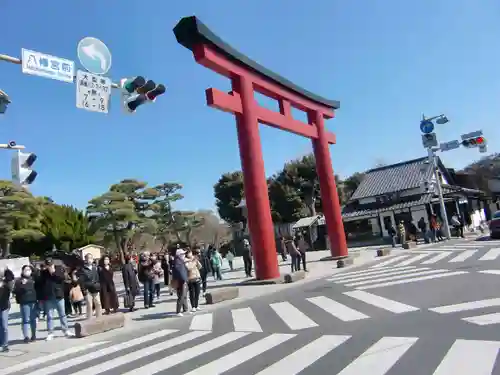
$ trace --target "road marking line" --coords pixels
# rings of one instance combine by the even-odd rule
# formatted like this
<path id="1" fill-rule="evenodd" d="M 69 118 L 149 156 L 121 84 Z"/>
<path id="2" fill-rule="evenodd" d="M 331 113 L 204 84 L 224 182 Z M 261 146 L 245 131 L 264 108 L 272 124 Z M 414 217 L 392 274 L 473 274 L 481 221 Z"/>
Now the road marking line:
<path id="1" fill-rule="evenodd" d="M 269 305 L 276 313 L 279 317 L 290 329 L 295 330 L 307 329 L 308 328 L 317 327 L 318 325 L 306 315 L 289 302 L 282 302 L 278 303 L 274 303 Z"/>
<path id="2" fill-rule="evenodd" d="M 336 277 L 328 279 L 328 281 L 337 282 L 342 282 L 346 280 L 354 279 L 376 275 L 385 274 L 396 272 L 412 272 L 418 270 L 415 266 L 407 266 L 409 267 L 396 268 L 384 269 L 386 268 L 380 269 L 375 269 L 371 270 L 361 273 L 353 275 L 347 275 L 343 277 Z"/>
<path id="3" fill-rule="evenodd" d="M 404 280 L 399 280 L 383 283 L 365 286 L 361 286 L 356 288 L 357 289 L 363 290 L 383 287 L 396 285 L 421 281 L 447 277 L 460 275 L 469 273 L 467 272 L 456 271 L 458 272 L 451 272 L 440 274 L 430 275 Z"/>
<path id="4" fill-rule="evenodd" d="M 462 303 L 450 305 L 441 306 L 429 309 L 429 310 L 437 313 L 444 314 L 453 313 L 463 311 L 479 309 L 490 307 L 500 306 L 500 298 L 495 298 L 491 299 L 479 300 L 475 301 Z"/>
<path id="5" fill-rule="evenodd" d="M 462 318 L 462 320 L 475 324 L 483 326 L 484 325 L 500 324 L 500 313 L 490 313 L 492 314 L 487 314 L 470 317 Z"/>
<path id="6" fill-rule="evenodd" d="M 379 278 L 383 276 L 401 275 L 402 274 L 410 276 L 413 276 L 410 274 L 414 274 L 426 270 L 431 270 L 428 268 L 416 268 L 414 269 L 399 271 L 394 271 L 386 272 L 380 271 L 375 274 L 371 274 L 366 276 L 362 276 L 342 279 L 341 280 L 337 280 L 336 283 L 340 283 L 344 284 L 357 281 L 367 280 L 371 280 Z"/>
<path id="7" fill-rule="evenodd" d="M 194 358 L 229 344 L 251 334 L 248 332 L 231 332 L 210 340 L 168 356 L 164 357 L 138 368 L 136 367 L 130 371 L 122 375 L 154 375 L 188 361 Z"/>
<path id="8" fill-rule="evenodd" d="M 262 339 L 235 351 L 225 356 L 215 360 L 205 365 L 199 367 L 183 375 L 218 375 L 224 373 L 261 354 L 287 341 L 296 336 L 293 334 L 272 334 Z M 139 368 L 141 375 L 143 371 Z"/>
<path id="9" fill-rule="evenodd" d="M 129 364 L 142 358 L 150 356 L 173 347 L 187 343 L 200 337 L 205 336 L 211 333 L 206 331 L 193 331 L 166 341 L 150 346 L 144 348 L 115 358 L 111 360 L 98 363 L 94 365 L 77 372 L 72 372 L 72 375 L 91 375 L 100 374 L 126 364 Z"/>
<path id="10" fill-rule="evenodd" d="M 491 248 L 480 258 L 479 259 L 480 261 L 485 260 L 493 260 L 497 259 L 500 255 L 500 248 Z"/>
<path id="11" fill-rule="evenodd" d="M 418 262 L 423 259 L 428 257 L 430 255 L 427 253 L 423 254 L 421 254 L 414 256 L 413 257 L 398 264 L 400 266 L 407 266 Z"/>
<path id="12" fill-rule="evenodd" d="M 213 326 L 213 313 L 204 313 L 206 314 L 195 315 L 192 319 L 189 330 L 207 331 L 211 331 Z"/>
<path id="13" fill-rule="evenodd" d="M 417 342 L 418 338 L 410 337 L 383 337 L 341 371 L 338 375 L 357 375 L 361 374 L 380 375 L 385 375 L 399 360 L 413 345 Z"/>
<path id="14" fill-rule="evenodd" d="M 343 272 L 338 274 L 333 277 L 329 278 L 328 281 L 334 281 L 338 279 L 354 276 L 367 274 L 384 272 L 385 271 L 389 271 L 403 269 L 408 269 L 417 268 L 414 266 L 409 266 L 407 267 L 386 267 L 379 269 L 380 268 L 373 269 L 371 266 L 371 268 L 358 271 L 347 272 Z"/>
<path id="15" fill-rule="evenodd" d="M 419 308 L 396 301 L 359 290 L 355 290 L 357 291 L 352 291 L 343 293 L 343 294 L 366 303 L 377 307 L 397 314 L 420 310 Z"/>
<path id="16" fill-rule="evenodd" d="M 372 268 L 377 268 L 384 267 L 391 264 L 396 263 L 400 261 L 409 257 L 409 255 L 397 255 L 395 257 L 377 264 L 371 267 Z"/>
<path id="17" fill-rule="evenodd" d="M 102 341 L 100 342 L 96 342 L 90 343 L 83 345 L 70 348 L 66 350 L 61 351 L 50 354 L 46 354 L 40 357 L 25 361 L 21 363 L 12 366 L 5 369 L 0 369 L 0 375 L 7 375 L 22 371 L 38 365 L 44 364 L 54 360 L 56 360 L 77 354 L 77 353 L 103 345 L 109 343 L 109 341 Z M 35 374 L 39 370 L 34 370 Z"/>
<path id="18" fill-rule="evenodd" d="M 234 327 L 235 331 L 248 332 L 262 332 L 262 329 L 253 312 L 252 309 L 247 307 L 248 308 L 244 308 L 231 310 Z"/>
<path id="19" fill-rule="evenodd" d="M 148 335 L 107 347 L 97 351 L 63 361 L 50 366 L 40 368 L 34 371 L 37 374 L 44 375 L 48 375 L 56 373 L 77 365 L 82 364 L 88 361 L 92 361 L 109 355 L 150 341 L 159 338 L 175 333 L 177 330 L 166 329 L 166 330 L 159 331 Z M 96 372 L 90 372 L 94 374 Z"/>
<path id="20" fill-rule="evenodd" d="M 346 283 L 345 286 L 350 287 L 372 283 L 384 282 L 387 281 L 403 279 L 410 277 L 414 277 L 417 276 L 437 273 L 444 272 L 449 272 L 448 270 L 442 269 L 432 269 L 430 270 L 423 270 L 425 271 L 417 270 L 420 272 L 416 272 L 409 275 L 408 274 L 398 275 L 394 276 L 380 277 L 376 279 L 360 281 L 351 283 Z"/>
<path id="21" fill-rule="evenodd" d="M 441 252 L 443 253 L 436 254 L 432 257 L 427 260 L 422 262 L 421 264 L 432 264 L 436 263 L 441 260 L 446 258 L 447 257 L 451 254 L 453 254 L 450 252 Z"/>
<path id="22" fill-rule="evenodd" d="M 473 340 L 464 340 L 460 339 L 455 341 L 433 374 L 434 375 L 464 374 L 485 375 L 490 375 L 493 371 L 500 346 L 500 342 L 493 341 Z"/>
<path id="23" fill-rule="evenodd" d="M 481 270 L 483 271 L 478 271 L 478 273 L 490 274 L 499 275 L 500 275 L 500 270 Z"/>
<path id="24" fill-rule="evenodd" d="M 360 320 L 369 318 L 370 317 L 356 310 L 350 308 L 338 302 L 326 297 L 322 296 L 316 296 L 318 297 L 307 298 L 307 300 L 333 316 L 345 322 L 352 321 Z"/>
<path id="25" fill-rule="evenodd" d="M 286 357 L 268 367 L 256 374 L 257 375 L 276 375 L 280 373 L 290 375 L 296 375 L 300 373 L 311 365 L 342 344 L 350 338 L 350 336 L 328 335 L 324 335 L 303 347 L 302 347 Z"/>
<path id="26" fill-rule="evenodd" d="M 476 250 L 464 250 L 462 253 L 451 259 L 447 262 L 453 263 L 458 262 L 462 262 L 466 260 L 472 256 L 478 251 Z"/>

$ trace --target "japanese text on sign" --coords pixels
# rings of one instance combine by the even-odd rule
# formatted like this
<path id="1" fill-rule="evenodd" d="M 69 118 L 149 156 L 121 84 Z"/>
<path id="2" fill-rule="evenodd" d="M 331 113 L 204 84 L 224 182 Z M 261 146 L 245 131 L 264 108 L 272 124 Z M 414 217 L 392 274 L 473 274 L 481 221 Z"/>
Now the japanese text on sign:
<path id="1" fill-rule="evenodd" d="M 111 91 L 111 81 L 109 78 L 96 75 L 82 71 L 78 71 L 76 80 L 77 92 L 77 101 L 76 106 L 79 108 L 91 111 L 103 113 L 108 113 L 109 109 L 109 103 Z"/>
<path id="2" fill-rule="evenodd" d="M 24 49 L 22 49 L 22 72 L 26 74 L 41 76 L 42 77 L 54 79 L 66 82 L 73 82 L 74 74 L 74 67 L 75 65 L 73 61 L 49 55 L 42 53 Z"/>

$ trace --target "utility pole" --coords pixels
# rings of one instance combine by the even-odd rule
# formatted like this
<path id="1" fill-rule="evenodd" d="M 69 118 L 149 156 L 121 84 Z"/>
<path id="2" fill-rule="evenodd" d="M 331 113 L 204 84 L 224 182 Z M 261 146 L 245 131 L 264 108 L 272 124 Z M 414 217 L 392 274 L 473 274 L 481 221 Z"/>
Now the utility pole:
<path id="1" fill-rule="evenodd" d="M 436 187 L 438 195 L 440 205 L 444 228 L 445 235 L 448 240 L 451 239 L 451 232 L 449 227 L 448 216 L 446 210 L 444 199 L 442 191 L 441 180 L 435 160 L 435 155 L 434 151 L 431 147 L 427 147 L 428 153 L 429 164 L 432 169 L 434 177 L 436 181 Z"/>

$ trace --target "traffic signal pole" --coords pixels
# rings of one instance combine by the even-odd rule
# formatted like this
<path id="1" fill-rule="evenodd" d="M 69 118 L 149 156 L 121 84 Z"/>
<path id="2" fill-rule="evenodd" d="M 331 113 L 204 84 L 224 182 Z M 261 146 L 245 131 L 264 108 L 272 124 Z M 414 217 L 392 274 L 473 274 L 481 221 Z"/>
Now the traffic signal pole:
<path id="1" fill-rule="evenodd" d="M 448 220 L 448 216 L 446 210 L 443 194 L 442 190 L 441 181 L 435 160 L 435 154 L 431 146 L 427 148 L 429 164 L 432 169 L 434 177 L 436 181 L 436 186 L 440 205 L 443 222 L 446 239 L 451 240 L 451 234 L 449 225 Z"/>

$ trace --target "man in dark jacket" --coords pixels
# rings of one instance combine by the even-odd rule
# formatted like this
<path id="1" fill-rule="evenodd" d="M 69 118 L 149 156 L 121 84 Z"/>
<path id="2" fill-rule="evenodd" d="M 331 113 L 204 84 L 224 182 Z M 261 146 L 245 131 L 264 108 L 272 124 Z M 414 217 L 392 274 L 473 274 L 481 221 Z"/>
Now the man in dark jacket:
<path id="1" fill-rule="evenodd" d="M 183 312 L 187 312 L 189 308 L 187 301 L 187 288 L 188 272 L 187 268 L 185 264 L 185 252 L 181 249 L 177 249 L 172 268 L 172 278 L 176 285 L 177 297 L 176 312 L 178 316 L 183 316 Z"/>
<path id="2" fill-rule="evenodd" d="M 54 329 L 54 311 L 56 310 L 58 314 L 61 326 L 61 328 L 65 335 L 69 337 L 74 335 L 68 328 L 67 317 L 65 312 L 64 293 L 64 285 L 65 277 L 64 268 L 61 266 L 55 266 L 51 259 L 47 259 L 45 262 L 45 268 L 41 273 L 40 279 L 42 292 L 44 297 L 44 303 L 47 319 L 47 328 L 48 334 L 46 340 L 50 342 L 54 337 L 53 333 Z"/>
<path id="3" fill-rule="evenodd" d="M 202 266 L 202 270 L 201 268 L 200 273 L 202 284 L 202 289 L 203 293 L 206 293 L 207 285 L 207 277 L 211 269 L 211 266 L 209 250 L 203 246 L 200 250 L 200 262 Z"/>
<path id="4" fill-rule="evenodd" d="M 78 277 L 80 282 L 85 299 L 86 307 L 86 319 L 92 319 L 93 315 L 93 309 L 95 309 L 96 317 L 100 317 L 102 314 L 101 302 L 99 293 L 100 291 L 100 287 L 98 267 L 94 263 L 93 254 L 87 253 L 84 260 L 84 265 L 78 273 Z"/>
<path id="5" fill-rule="evenodd" d="M 152 268 L 153 268 L 153 263 L 151 260 L 148 251 L 140 255 L 138 270 L 138 277 L 139 281 L 143 284 L 144 300 L 144 306 L 146 309 L 151 308 L 156 306 L 153 303 L 153 295 L 154 287 L 153 280 L 154 276 Z"/>

